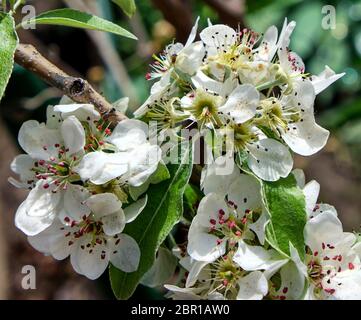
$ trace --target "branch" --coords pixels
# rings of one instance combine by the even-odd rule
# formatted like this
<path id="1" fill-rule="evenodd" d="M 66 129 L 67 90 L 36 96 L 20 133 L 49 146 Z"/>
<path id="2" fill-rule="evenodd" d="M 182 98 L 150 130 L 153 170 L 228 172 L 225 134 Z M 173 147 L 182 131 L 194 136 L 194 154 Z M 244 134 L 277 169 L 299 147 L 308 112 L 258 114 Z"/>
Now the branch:
<path id="1" fill-rule="evenodd" d="M 93 104 L 101 114 L 103 118 L 115 124 L 127 118 L 124 114 L 117 112 L 109 102 L 101 95 L 84 79 L 70 76 L 49 61 L 38 52 L 32 45 L 24 44 L 19 44 L 15 53 L 15 62 L 17 63 L 26 69 L 34 73 L 47 83 L 52 86 L 59 89 L 66 95 L 76 102 Z"/>

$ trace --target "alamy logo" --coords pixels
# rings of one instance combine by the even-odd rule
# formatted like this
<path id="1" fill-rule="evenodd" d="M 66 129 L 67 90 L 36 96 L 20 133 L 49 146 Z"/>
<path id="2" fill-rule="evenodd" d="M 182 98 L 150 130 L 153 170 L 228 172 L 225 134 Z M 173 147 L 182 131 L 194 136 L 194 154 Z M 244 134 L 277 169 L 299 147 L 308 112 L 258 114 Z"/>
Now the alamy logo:
<path id="1" fill-rule="evenodd" d="M 21 285 L 24 290 L 27 290 L 32 289 L 32 290 L 36 289 L 36 271 L 34 266 L 30 265 L 26 265 L 22 267 L 21 273 L 25 275 L 22 278 Z"/>
<path id="2" fill-rule="evenodd" d="M 336 10 L 334 6 L 330 5 L 326 5 L 324 6 L 323 6 L 321 11 L 324 16 L 321 23 L 323 29 L 328 30 L 332 29 L 332 30 L 336 29 Z"/>

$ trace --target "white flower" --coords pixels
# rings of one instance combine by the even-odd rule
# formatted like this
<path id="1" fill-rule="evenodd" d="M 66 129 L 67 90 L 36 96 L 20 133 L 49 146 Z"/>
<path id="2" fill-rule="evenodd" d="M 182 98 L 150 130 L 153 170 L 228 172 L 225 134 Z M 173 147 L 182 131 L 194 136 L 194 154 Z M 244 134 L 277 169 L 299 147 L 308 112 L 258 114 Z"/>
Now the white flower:
<path id="1" fill-rule="evenodd" d="M 264 125 L 270 128 L 285 141 L 288 146 L 295 152 L 301 155 L 308 156 L 316 153 L 324 147 L 328 139 L 329 131 L 321 127 L 316 123 L 314 115 L 314 108 L 315 92 L 312 84 L 309 80 L 303 79 L 293 81 L 293 91 L 288 95 L 283 94 L 280 99 L 272 98 L 266 99 L 261 101 L 261 116 L 256 120 L 259 124 Z"/>
<path id="2" fill-rule="evenodd" d="M 124 120 L 117 125 L 110 136 L 105 140 L 116 146 L 116 151 L 111 153 L 100 151 L 91 152 L 85 155 L 80 163 L 75 169 L 83 180 L 89 180 L 96 185 L 104 184 L 116 178 L 121 178 L 123 183 L 128 183 L 133 186 L 138 186 L 144 183 L 157 168 L 158 164 L 161 159 L 161 151 L 159 147 L 155 145 L 151 145 L 148 141 L 148 128 L 146 124 L 138 120 Z"/>
<path id="3" fill-rule="evenodd" d="M 211 300 L 260 300 L 268 293 L 268 284 L 266 278 L 261 271 L 246 272 L 232 260 L 232 253 L 219 258 L 213 262 L 204 262 L 191 259 L 184 263 L 187 256 L 180 261 L 182 265 L 189 272 L 187 276 L 186 284 L 184 288 L 173 285 L 165 285 L 165 288 L 171 291 L 169 295 L 172 299 L 179 300 L 187 299 L 196 300 L 204 299 Z"/>
<path id="4" fill-rule="evenodd" d="M 230 176 L 229 186 L 225 184 L 225 179 L 220 179 L 220 184 L 213 188 L 217 193 L 212 192 L 207 194 L 200 202 L 197 213 L 192 222 L 189 230 L 188 239 L 188 252 L 191 257 L 196 260 L 210 262 L 225 254 L 227 247 L 236 245 L 241 239 L 248 238 L 254 238 L 254 234 L 250 231 L 255 220 L 261 216 L 263 208 L 260 193 L 260 186 L 257 180 L 250 175 L 240 174 L 237 178 Z M 211 179 L 215 184 L 217 183 L 210 173 L 204 180 Z M 210 185 L 207 181 L 203 181 L 204 186 Z M 261 234 L 265 231 L 256 229 Z"/>
<path id="5" fill-rule="evenodd" d="M 215 94 L 217 97 L 221 97 L 221 99 L 214 98 L 216 112 L 224 114 L 232 118 L 235 123 L 243 123 L 251 119 L 255 116 L 257 107 L 258 107 L 260 95 L 254 86 L 247 84 L 239 85 L 235 77 L 231 76 L 223 83 L 214 80 L 205 75 L 201 70 L 191 79 L 196 88 Z M 199 109 L 203 106 L 203 110 L 198 110 L 203 112 L 207 105 L 196 106 Z M 193 107 L 195 102 L 192 101 L 191 109 Z M 198 97 L 196 92 L 195 99 Z"/>
<path id="6" fill-rule="evenodd" d="M 324 299 L 336 299 L 347 300 L 352 299 L 361 300 L 361 266 L 359 257 L 352 248 L 356 240 L 355 234 L 343 232 L 342 225 L 338 218 L 331 212 L 322 212 L 308 221 L 304 231 L 305 243 L 308 248 L 306 256 L 306 262 L 308 278 L 310 285 L 308 296 L 309 298 Z"/>
<path id="7" fill-rule="evenodd" d="M 80 187 L 71 184 L 73 180 L 79 180 L 77 174 L 73 171 L 73 167 L 84 153 L 85 137 L 85 132 L 79 120 L 72 115 L 62 121 L 59 129 L 49 129 L 45 124 L 40 124 L 36 121 L 29 121 L 24 123 L 19 132 L 19 144 L 29 155 L 20 155 L 15 158 L 11 165 L 12 170 L 20 175 L 21 183 L 10 177 L 9 181 L 16 186 L 32 189 L 27 198 L 20 206 L 17 211 L 15 219 L 16 226 L 29 235 L 33 235 L 39 233 L 50 225 L 54 219 L 61 211 L 63 207 L 70 207 L 73 212 L 82 212 L 83 209 L 81 204 L 75 204 L 69 200 L 73 197 L 78 198 L 83 200 L 87 193 Z"/>
<path id="8" fill-rule="evenodd" d="M 66 189 L 60 189 L 63 191 L 50 191 L 46 181 L 39 181 L 36 185 L 30 192 L 27 197 L 18 208 L 15 217 L 15 225 L 27 235 L 32 236 L 41 232 L 51 225 L 56 218 L 64 215 L 64 212 L 68 212 L 73 216 L 80 216 L 86 213 L 87 209 L 82 202 L 91 195 L 87 190 L 80 186 L 69 184 L 67 185 Z"/>
<path id="9" fill-rule="evenodd" d="M 205 50 L 202 42 L 198 41 L 194 43 L 197 31 L 199 18 L 198 17 L 195 24 L 193 27 L 185 45 L 178 43 L 168 45 L 164 51 L 159 57 L 155 57 L 156 61 L 151 66 L 153 71 L 147 75 L 147 80 L 159 78 L 161 79 L 154 83 L 151 89 L 151 94 L 141 107 L 134 112 L 135 117 L 142 117 L 148 110 L 149 106 L 160 101 L 161 98 L 165 96 L 166 93 L 170 94 L 172 90 L 172 82 L 174 75 L 180 72 L 191 76 L 197 72 L 198 68 L 202 65 L 202 61 L 205 54 Z"/>
<path id="10" fill-rule="evenodd" d="M 86 276 L 90 279 L 96 279 L 103 273 L 110 262 L 116 267 L 126 272 L 132 272 L 138 269 L 140 254 L 140 250 L 135 240 L 129 236 L 122 233 L 126 223 L 133 221 L 143 209 L 147 201 L 146 197 L 131 205 L 123 210 L 121 201 L 113 194 L 106 193 L 91 196 L 91 197 L 84 201 L 89 211 L 81 217 L 73 217 L 65 216 L 63 221 L 57 220 L 48 228 L 36 236 L 28 237 L 30 244 L 35 248 L 45 254 L 50 254 L 56 259 L 60 260 L 64 259 L 70 255 L 71 259 L 71 263 L 75 271 Z"/>

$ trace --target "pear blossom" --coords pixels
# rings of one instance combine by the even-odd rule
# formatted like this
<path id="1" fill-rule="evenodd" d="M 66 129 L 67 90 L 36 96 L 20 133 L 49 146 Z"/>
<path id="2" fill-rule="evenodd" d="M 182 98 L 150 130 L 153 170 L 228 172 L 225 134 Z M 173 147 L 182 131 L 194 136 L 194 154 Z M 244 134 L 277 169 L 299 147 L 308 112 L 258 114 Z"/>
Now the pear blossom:
<path id="1" fill-rule="evenodd" d="M 109 193 L 102 193 L 90 197 L 84 201 L 87 209 L 83 216 L 77 215 L 65 216 L 62 220 L 56 219 L 52 225 L 48 228 L 36 235 L 28 237 L 29 243 L 36 249 L 45 254 L 52 255 L 55 259 L 62 260 L 70 256 L 71 263 L 75 271 L 91 279 L 96 279 L 103 273 L 110 262 L 118 268 L 126 272 L 131 272 L 137 270 L 140 256 L 140 251 L 138 245 L 134 239 L 122 232 L 127 223 L 134 221 L 146 204 L 147 198 L 146 196 L 122 210 L 122 202 L 113 194 Z"/>
<path id="2" fill-rule="evenodd" d="M 188 235 L 188 253 L 194 259 L 201 261 L 211 262 L 225 254 L 227 247 L 236 245 L 242 239 L 254 239 L 255 237 L 252 231 L 253 224 L 262 214 L 263 207 L 260 195 L 260 186 L 257 180 L 249 175 L 239 173 L 230 175 L 229 185 L 225 183 L 225 178 L 221 179 L 219 186 L 212 186 L 218 193 L 212 192 L 208 193 L 200 202 L 197 213 L 191 224 Z M 208 174 L 204 180 L 210 179 L 213 185 L 218 184 L 212 174 Z M 260 236 L 263 241 L 261 234 L 265 231 L 255 229 Z M 203 180 L 203 186 L 207 186 L 209 182 Z"/>
<path id="3" fill-rule="evenodd" d="M 87 193 L 81 187 L 72 185 L 73 181 L 79 180 L 78 176 L 73 169 L 84 153 L 85 137 L 84 129 L 78 119 L 74 116 L 70 116 L 63 121 L 58 129 L 50 129 L 44 124 L 40 124 L 36 121 L 31 120 L 24 123 L 19 132 L 19 144 L 28 155 L 20 155 L 15 158 L 11 165 L 12 170 L 20 175 L 20 182 L 12 178 L 8 180 L 17 187 L 32 189 L 28 197 L 21 205 L 17 211 L 15 220 L 17 227 L 30 236 L 43 230 L 51 224 L 54 218 L 58 215 L 62 208 L 62 203 L 65 201 L 72 210 L 82 212 L 83 210 L 82 205 L 72 206 L 73 203 L 68 199 L 75 198 L 83 199 Z"/>
<path id="4" fill-rule="evenodd" d="M 120 183 L 128 183 L 133 186 L 138 186 L 144 183 L 148 178 L 152 174 L 156 171 L 159 162 L 161 158 L 161 149 L 156 145 L 151 145 L 148 141 L 148 128 L 146 124 L 138 120 L 124 120 L 116 126 L 109 137 L 105 140 L 115 146 L 115 152 L 96 151 L 87 153 L 80 162 L 75 169 L 84 182 L 88 180 L 97 185 L 105 184 L 116 178 L 120 179 Z"/>
<path id="5" fill-rule="evenodd" d="M 244 270 L 232 260 L 233 253 L 230 252 L 212 262 L 198 261 L 188 257 L 183 257 L 180 262 L 183 267 L 188 270 L 185 287 L 173 285 L 165 285 L 165 288 L 169 290 L 168 296 L 173 299 L 178 300 L 200 300 L 204 299 L 211 300 L 260 300 L 268 293 L 268 285 L 267 280 L 263 273 L 259 271 L 248 272 Z"/>

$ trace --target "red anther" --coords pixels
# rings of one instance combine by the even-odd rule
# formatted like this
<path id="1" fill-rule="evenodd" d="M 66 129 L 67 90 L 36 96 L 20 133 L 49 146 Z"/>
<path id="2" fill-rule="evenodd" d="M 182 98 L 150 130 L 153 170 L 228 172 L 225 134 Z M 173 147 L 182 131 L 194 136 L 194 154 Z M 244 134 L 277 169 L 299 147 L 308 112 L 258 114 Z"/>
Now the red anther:
<path id="1" fill-rule="evenodd" d="M 210 219 L 210 223 L 213 225 L 217 224 L 216 223 L 216 220 L 214 219 Z"/>
<path id="2" fill-rule="evenodd" d="M 151 74 L 150 73 L 146 73 L 145 78 L 146 80 L 150 80 L 151 78 Z"/>
<path id="3" fill-rule="evenodd" d="M 353 263 L 351 262 L 349 263 L 348 264 L 348 268 L 351 270 L 353 270 L 355 267 Z"/>

